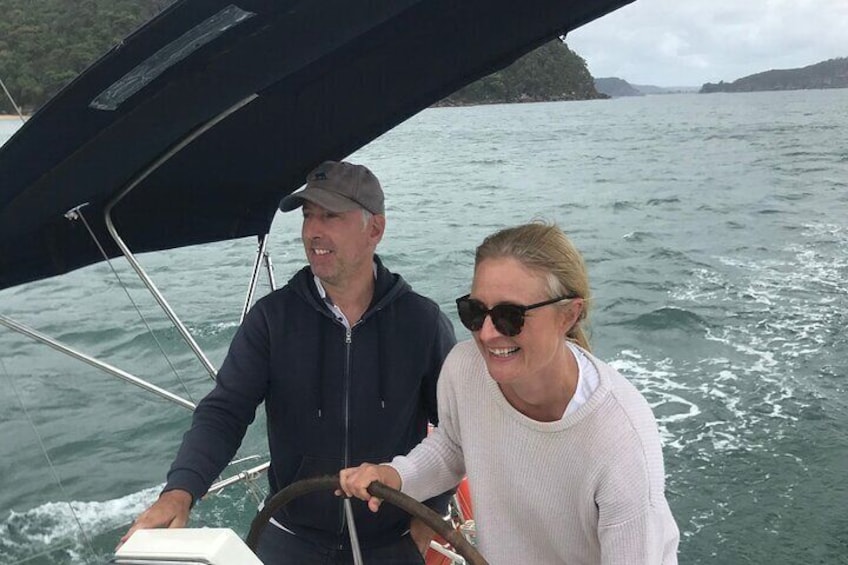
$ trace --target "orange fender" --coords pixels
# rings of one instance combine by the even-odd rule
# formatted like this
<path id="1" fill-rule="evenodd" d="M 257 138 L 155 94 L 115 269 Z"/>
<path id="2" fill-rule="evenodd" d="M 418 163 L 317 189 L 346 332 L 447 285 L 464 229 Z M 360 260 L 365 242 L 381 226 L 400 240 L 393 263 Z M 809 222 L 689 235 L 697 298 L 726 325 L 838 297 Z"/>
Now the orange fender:
<path id="1" fill-rule="evenodd" d="M 467 477 L 465 477 L 458 486 L 452 502 L 455 506 L 455 510 L 459 515 L 455 523 L 456 530 L 465 522 L 473 519 L 473 511 L 470 490 Z M 438 552 L 431 547 L 427 552 L 425 556 L 425 565 L 453 565 L 451 558 Z M 433 540 L 440 544 L 445 545 L 446 541 L 439 536 L 435 536 Z"/>

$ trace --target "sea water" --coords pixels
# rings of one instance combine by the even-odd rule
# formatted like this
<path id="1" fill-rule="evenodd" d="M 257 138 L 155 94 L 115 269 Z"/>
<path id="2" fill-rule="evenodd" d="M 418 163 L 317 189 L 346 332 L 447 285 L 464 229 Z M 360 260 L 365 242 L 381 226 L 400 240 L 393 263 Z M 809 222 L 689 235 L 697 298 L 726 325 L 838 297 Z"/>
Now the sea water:
<path id="1" fill-rule="evenodd" d="M 538 219 L 559 223 L 586 256 L 593 290 L 591 323 L 594 352 L 618 368 L 647 397 L 657 417 L 664 445 L 668 499 L 681 530 L 680 563 L 848 563 L 848 284 L 848 90 L 699 95 L 685 94 L 594 101 L 427 109 L 350 157 L 374 169 L 386 190 L 388 227 L 380 252 L 386 264 L 444 307 L 462 339 L 470 337 L 454 315 L 453 299 L 468 292 L 475 246 L 494 229 Z M 0 563 L 102 563 L 132 518 L 154 500 L 191 413 L 9 331 L 0 331 Z M 0 292 L 0 312 L 196 402 L 213 384 L 121 260 L 109 266 L 100 264 L 66 275 Z M 142 256 L 141 260 L 216 366 L 220 365 L 239 318 L 257 244 L 248 239 Z M 228 525 L 245 534 L 256 504 L 248 489 L 238 486 L 201 502 L 193 514 L 194 525 Z M 297 212 L 277 217 L 269 242 L 277 280 L 281 285 L 304 263 Z M 262 410 L 239 454 L 266 456 Z M 18 124 L 0 120 L 0 142 L 11 134 Z"/>

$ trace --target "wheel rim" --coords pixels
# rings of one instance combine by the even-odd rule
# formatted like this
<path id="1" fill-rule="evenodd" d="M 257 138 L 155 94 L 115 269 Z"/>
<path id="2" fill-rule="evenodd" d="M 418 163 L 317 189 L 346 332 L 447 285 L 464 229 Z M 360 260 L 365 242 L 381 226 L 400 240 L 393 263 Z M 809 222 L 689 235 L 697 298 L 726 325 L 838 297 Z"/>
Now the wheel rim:
<path id="1" fill-rule="evenodd" d="M 458 531 L 434 511 L 412 498 L 375 480 L 368 488 L 369 493 L 405 511 L 412 516 L 420 519 L 428 526 L 450 543 L 469 565 L 488 565 L 488 563 L 471 543 Z M 324 476 L 297 481 L 274 495 L 252 521 L 246 543 L 251 550 L 255 552 L 261 535 L 274 513 L 296 498 L 315 492 L 340 489 L 338 476 Z"/>

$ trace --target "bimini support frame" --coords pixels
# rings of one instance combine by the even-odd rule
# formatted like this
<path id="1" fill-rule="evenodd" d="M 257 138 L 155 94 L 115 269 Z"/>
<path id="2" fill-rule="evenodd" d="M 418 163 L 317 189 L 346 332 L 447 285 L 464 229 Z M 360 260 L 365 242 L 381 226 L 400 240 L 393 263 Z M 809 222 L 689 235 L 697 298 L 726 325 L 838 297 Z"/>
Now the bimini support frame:
<path id="1" fill-rule="evenodd" d="M 130 181 L 114 199 L 105 207 L 104 216 L 107 229 L 122 252 L 139 277 L 171 320 L 214 381 L 217 372 L 162 294 L 138 262 L 118 233 L 111 216 L 115 205 L 137 186 L 140 182 L 181 150 L 215 125 L 257 98 L 255 93 L 234 105 L 196 129 Z M 85 363 L 108 374 L 123 380 L 192 411 L 197 407 L 194 403 L 107 363 L 90 356 L 0 313 L 0 325 L 47 345 L 62 353 Z M 260 244 L 245 311 L 253 297 L 260 263 L 264 262 L 268 274 L 271 290 L 275 290 L 275 282 L 271 260 L 266 250 L 267 238 L 266 234 L 260 237 Z M 209 492 L 216 492 L 234 483 L 245 481 L 252 482 L 269 468 L 267 462 L 215 483 Z"/>
<path id="2" fill-rule="evenodd" d="M 268 233 L 258 237 L 258 245 L 257 252 L 248 289 L 239 322 L 240 325 L 243 321 L 252 304 L 261 265 L 264 263 L 269 279 L 269 284 L 272 291 L 276 289 L 274 275 L 270 255 L 266 250 L 268 238 Z"/>
<path id="3" fill-rule="evenodd" d="M 112 211 L 116 205 L 140 183 L 162 165 L 183 149 L 227 117 L 248 104 L 257 98 L 257 94 L 252 94 L 211 119 L 190 133 L 164 154 L 133 178 L 105 208 L 104 213 L 105 224 L 110 234 L 132 267 L 177 329 L 189 347 L 195 354 L 214 381 L 217 374 L 216 370 L 162 294 L 141 266 L 129 248 L 119 235 L 112 219 Z"/>
<path id="4" fill-rule="evenodd" d="M 49 346 L 69 356 L 84 362 L 111 375 L 121 379 L 192 411 L 195 409 L 195 404 L 181 397 L 109 364 L 94 358 L 12 319 L 0 313 L 0 324 L 8 328 Z"/>
<path id="5" fill-rule="evenodd" d="M 270 254 L 266 250 L 263 254 L 264 263 L 268 277 L 269 281 L 269 286 L 272 292 L 277 289 L 276 285 L 274 273 L 273 265 Z"/>

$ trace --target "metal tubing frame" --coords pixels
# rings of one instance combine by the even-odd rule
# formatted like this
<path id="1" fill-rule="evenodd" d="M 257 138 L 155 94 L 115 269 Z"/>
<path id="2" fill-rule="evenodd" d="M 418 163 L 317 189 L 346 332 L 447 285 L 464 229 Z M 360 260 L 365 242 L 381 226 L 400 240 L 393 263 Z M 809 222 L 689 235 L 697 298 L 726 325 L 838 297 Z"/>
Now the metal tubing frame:
<path id="1" fill-rule="evenodd" d="M 81 361 L 112 376 L 116 377 L 166 400 L 192 411 L 197 407 L 194 403 L 118 368 L 92 357 L 19 322 L 0 313 L 0 325 L 46 345 L 64 354 Z M 211 494 L 237 483 L 256 479 L 269 469 L 270 461 L 259 465 L 217 482 L 209 488 L 208 493 Z"/>
<path id="2" fill-rule="evenodd" d="M 243 309 L 238 324 L 242 323 L 250 308 L 254 297 L 259 274 L 260 264 L 264 264 L 268 276 L 268 280 L 271 291 L 276 290 L 276 286 L 272 262 L 270 254 L 267 250 L 267 245 L 269 234 L 258 236 L 258 247 L 256 259 L 253 268 L 251 277 Z"/>
<path id="3" fill-rule="evenodd" d="M 181 397 L 120 369 L 83 353 L 73 348 L 12 319 L 0 313 L 0 324 L 8 328 L 49 346 L 69 356 L 88 364 L 109 374 L 155 394 L 171 402 L 193 411 L 195 408 L 195 404 Z"/>
<path id="4" fill-rule="evenodd" d="M 275 276 L 274 275 L 273 264 L 269 252 L 265 251 L 263 255 L 265 266 L 269 281 L 269 286 L 272 291 L 276 290 Z"/>
<path id="5" fill-rule="evenodd" d="M 250 103 L 259 96 L 252 94 L 211 119 L 185 137 L 173 147 L 133 178 L 115 198 L 109 202 L 104 211 L 104 217 L 107 229 L 114 240 L 132 267 L 177 329 L 189 347 L 198 358 L 213 380 L 216 378 L 216 370 L 162 294 L 140 265 L 127 245 L 118 234 L 111 217 L 113 208 L 140 183 L 162 165 L 188 145 L 233 113 Z"/>
<path id="6" fill-rule="evenodd" d="M 260 266 L 262 265 L 263 259 L 266 253 L 266 249 L 268 234 L 258 236 L 258 247 L 245 301 L 239 321 L 239 326 L 242 323 L 251 305 L 255 291 L 259 273 Z"/>
<path id="7" fill-rule="evenodd" d="M 145 178 L 189 144 L 224 119 L 258 97 L 254 94 L 237 103 L 209 121 L 190 134 L 128 183 L 124 189 L 105 207 L 104 218 L 108 231 L 128 261 L 213 379 L 215 379 L 217 371 L 202 351 L 162 294 L 138 262 L 129 248 L 119 235 L 111 218 L 112 208 Z M 194 403 L 107 363 L 94 358 L 8 317 L 0 313 L 0 324 L 27 337 L 47 345 L 58 351 L 171 402 L 193 411 L 197 407 Z M 276 288 L 271 259 L 265 248 L 268 234 L 260 237 L 260 245 L 245 308 L 246 312 L 255 289 L 260 261 L 264 262 L 272 291 Z M 228 486 L 244 480 L 253 480 L 268 470 L 271 463 L 267 462 L 215 483 L 209 488 L 209 493 L 217 492 Z M 13 105 L 20 114 L 20 110 L 12 100 Z"/>
<path id="8" fill-rule="evenodd" d="M 262 464 L 251 468 L 230 477 L 214 483 L 208 490 L 207 494 L 218 492 L 226 487 L 244 480 L 253 480 L 259 477 L 263 473 L 267 471 L 270 465 L 270 462 L 266 462 Z"/>
<path id="9" fill-rule="evenodd" d="M 343 501 L 345 516 L 351 543 L 351 548 L 354 565 L 363 565 L 363 561 L 361 551 L 358 535 L 353 514 L 352 506 L 350 498 L 345 497 Z"/>
<path id="10" fill-rule="evenodd" d="M 111 218 L 111 204 L 107 208 L 105 214 L 105 221 L 109 232 L 121 250 L 127 260 L 174 325 L 184 340 L 200 361 L 213 380 L 217 377 L 217 371 L 206 356 L 160 291 L 135 258 L 132 253 L 117 233 Z"/>

